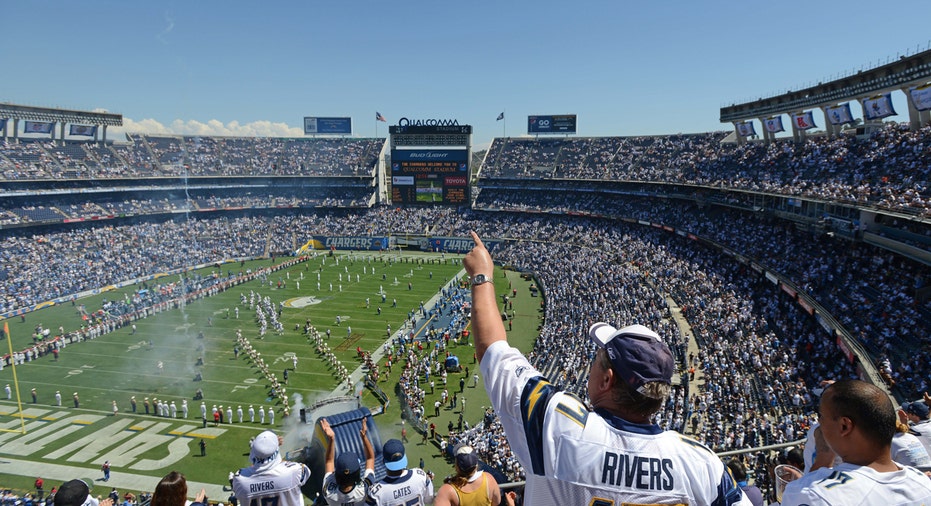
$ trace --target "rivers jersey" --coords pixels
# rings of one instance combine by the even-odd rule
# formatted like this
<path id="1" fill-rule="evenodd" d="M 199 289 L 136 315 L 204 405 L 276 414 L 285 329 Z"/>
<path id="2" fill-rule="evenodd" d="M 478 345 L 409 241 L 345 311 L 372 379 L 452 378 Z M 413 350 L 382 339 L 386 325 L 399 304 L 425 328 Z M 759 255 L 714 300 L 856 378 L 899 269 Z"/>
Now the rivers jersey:
<path id="1" fill-rule="evenodd" d="M 424 506 L 433 502 L 434 494 L 433 483 L 421 468 L 406 469 L 400 476 L 387 476 L 380 482 L 370 487 L 366 503 L 375 506 Z"/>
<path id="2" fill-rule="evenodd" d="M 830 506 L 839 505 L 852 506 L 881 504 L 885 506 L 925 505 L 931 503 L 931 480 L 919 471 L 911 467 L 903 466 L 899 471 L 883 473 L 868 467 L 846 463 L 842 463 L 832 468 L 821 468 L 788 484 L 783 494 L 782 506 Z"/>
<path id="3" fill-rule="evenodd" d="M 752 506 L 718 457 L 704 446 L 677 433 L 664 431 L 657 425 L 634 424 L 600 409 L 589 411 L 577 397 L 563 392 L 546 380 L 519 351 L 500 340 L 486 350 L 480 366 L 491 402 L 499 414 L 512 450 L 526 470 L 525 504 L 550 506 L 573 504 L 602 506 L 618 504 Z"/>
<path id="4" fill-rule="evenodd" d="M 300 463 L 282 460 L 268 467 L 253 467 L 243 468 L 234 476 L 232 486 L 240 505 L 245 506 L 304 506 L 304 500 L 300 487 L 309 479 L 310 471 L 306 465 Z"/>

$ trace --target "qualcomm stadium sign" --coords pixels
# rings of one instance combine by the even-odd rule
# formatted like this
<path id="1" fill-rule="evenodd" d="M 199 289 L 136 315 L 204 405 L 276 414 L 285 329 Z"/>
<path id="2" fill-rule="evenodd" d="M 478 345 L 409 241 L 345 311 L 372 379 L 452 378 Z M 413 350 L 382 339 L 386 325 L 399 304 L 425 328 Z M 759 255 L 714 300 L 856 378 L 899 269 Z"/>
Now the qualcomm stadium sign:
<path id="1" fill-rule="evenodd" d="M 402 127 L 417 126 L 459 126 L 457 119 L 410 119 L 403 117 L 398 120 L 398 126 Z"/>

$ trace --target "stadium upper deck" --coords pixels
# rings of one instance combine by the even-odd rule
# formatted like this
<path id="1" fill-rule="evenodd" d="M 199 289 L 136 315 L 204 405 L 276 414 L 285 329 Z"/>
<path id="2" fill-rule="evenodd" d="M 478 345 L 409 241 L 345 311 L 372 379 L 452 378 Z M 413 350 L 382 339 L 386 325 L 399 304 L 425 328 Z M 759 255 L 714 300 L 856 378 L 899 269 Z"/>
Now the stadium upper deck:
<path id="1" fill-rule="evenodd" d="M 492 142 L 480 175 L 482 185 L 493 186 L 506 179 L 632 181 L 685 184 L 803 197 L 847 204 L 876 207 L 927 217 L 931 216 L 931 192 L 928 187 L 931 171 L 931 126 L 911 132 L 907 125 L 890 124 L 865 139 L 850 134 L 833 137 L 808 137 L 804 142 L 748 143 L 741 145 L 722 144 L 725 133 L 639 137 L 554 139 L 524 139 L 498 138 Z"/>
<path id="2" fill-rule="evenodd" d="M 62 145 L 50 140 L 25 140 L 18 142 L 10 140 L 0 146 L 0 172 L 5 180 L 24 180 L 97 179 L 200 176 L 307 176 L 328 177 L 373 175 L 385 143 L 385 139 L 281 138 L 227 138 L 188 136 L 165 136 L 130 134 L 128 144 L 71 143 Z"/>

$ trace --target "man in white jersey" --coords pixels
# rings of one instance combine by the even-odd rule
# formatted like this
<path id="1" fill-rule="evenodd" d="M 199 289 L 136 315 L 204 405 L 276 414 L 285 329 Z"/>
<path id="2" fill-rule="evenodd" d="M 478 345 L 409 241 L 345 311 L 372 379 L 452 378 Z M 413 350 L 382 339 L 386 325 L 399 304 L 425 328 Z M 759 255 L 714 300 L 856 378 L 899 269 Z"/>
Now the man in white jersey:
<path id="1" fill-rule="evenodd" d="M 575 505 L 599 506 L 629 504 L 751 505 L 718 457 L 704 446 L 651 423 L 651 417 L 664 404 L 675 368 L 671 353 L 656 333 L 639 324 L 618 330 L 604 323 L 593 324 L 588 335 L 597 347 L 587 386 L 592 409 L 572 394 L 563 392 L 541 375 L 518 350 L 509 346 L 497 303 L 493 282 L 493 260 L 476 233 L 471 233 L 476 245 L 463 261 L 472 283 L 472 325 L 474 330 L 476 354 L 490 399 L 500 417 L 511 448 L 527 472 L 524 503 L 536 506 Z"/>
<path id="2" fill-rule="evenodd" d="M 405 449 L 400 440 L 390 439 L 384 444 L 382 454 L 387 473 L 383 479 L 370 487 L 366 499 L 366 504 L 374 506 L 422 506 L 433 503 L 434 490 L 432 481 L 421 468 L 407 469 L 407 459 Z"/>
<path id="3" fill-rule="evenodd" d="M 325 474 L 323 484 L 324 495 L 328 504 L 335 506 L 343 506 L 364 505 L 367 491 L 374 481 L 375 454 L 373 446 L 367 436 L 367 426 L 364 418 L 360 430 L 365 456 L 365 474 L 361 473 L 359 458 L 356 453 L 349 451 L 341 451 L 339 457 L 335 457 L 335 434 L 328 421 L 324 417 L 321 421 L 321 427 L 327 437 L 327 446 L 325 454 Z"/>
<path id="4" fill-rule="evenodd" d="M 782 506 L 879 505 L 908 505 L 931 504 L 931 480 L 914 468 L 897 464 L 891 459 L 890 446 L 896 427 L 896 412 L 887 394 L 875 386 L 859 380 L 846 380 L 833 383 L 822 395 L 819 411 L 821 434 L 826 443 L 826 451 L 834 453 L 844 461 L 832 468 L 823 468 L 805 475 L 788 484 L 783 495 Z"/>
<path id="5" fill-rule="evenodd" d="M 280 442 L 277 435 L 271 431 L 264 431 L 253 440 L 251 446 L 250 459 L 253 465 L 239 470 L 234 476 L 232 483 L 233 491 L 241 506 L 259 506 L 271 504 L 278 506 L 304 506 L 304 499 L 300 487 L 307 482 L 311 472 L 305 464 L 281 460 L 279 449 Z"/>

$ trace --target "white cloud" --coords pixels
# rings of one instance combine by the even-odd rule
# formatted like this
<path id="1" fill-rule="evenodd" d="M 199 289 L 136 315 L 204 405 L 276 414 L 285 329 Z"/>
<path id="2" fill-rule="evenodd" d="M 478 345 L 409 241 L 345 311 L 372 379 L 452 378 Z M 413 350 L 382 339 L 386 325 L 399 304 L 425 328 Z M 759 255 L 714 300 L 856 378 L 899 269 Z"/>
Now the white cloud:
<path id="1" fill-rule="evenodd" d="M 238 137 L 300 137 L 304 135 L 302 128 L 289 126 L 285 123 L 276 123 L 268 121 L 256 121 L 244 124 L 234 121 L 225 124 L 213 118 L 205 123 L 197 120 L 186 120 L 176 119 L 167 126 L 154 119 L 143 119 L 138 121 L 124 117 L 122 127 L 109 127 L 108 132 L 108 138 L 122 137 L 126 133 L 160 134 L 173 135 L 229 136 Z"/>

